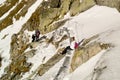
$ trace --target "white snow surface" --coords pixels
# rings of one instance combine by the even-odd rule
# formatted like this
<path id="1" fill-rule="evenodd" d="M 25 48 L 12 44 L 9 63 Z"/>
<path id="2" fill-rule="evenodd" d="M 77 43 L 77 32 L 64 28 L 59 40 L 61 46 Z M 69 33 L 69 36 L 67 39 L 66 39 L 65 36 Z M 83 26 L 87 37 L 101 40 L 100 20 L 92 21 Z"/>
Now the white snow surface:
<path id="1" fill-rule="evenodd" d="M 115 47 L 114 48 L 110 48 L 110 49 L 104 52 L 100 53 L 92 58 L 87 62 L 82 65 L 77 69 L 70 75 L 69 74 L 70 78 L 69 80 L 91 80 L 93 76 L 94 69 L 96 66 L 100 67 L 104 66 L 103 65 L 107 67 L 104 71 L 103 69 L 103 71 L 97 79 L 97 80 L 119 80 L 120 78 L 120 61 L 119 63 L 120 57 L 120 52 L 119 54 L 120 44 L 119 37 L 117 36 L 120 36 L 120 26 L 112 28 L 107 31 L 103 33 L 102 32 L 100 36 L 97 40 L 97 41 L 109 43 L 113 43 L 111 44 Z M 100 58 L 99 55 L 102 54 L 102 55 Z M 98 65 L 100 64 L 102 63 L 102 65 Z M 89 61 L 93 60 L 92 61 L 92 62 Z M 96 59 L 94 58 L 97 57 Z M 96 79 L 92 79 L 95 80 L 96 80 Z M 99 59 L 99 63 L 98 61 Z"/>
<path id="2" fill-rule="evenodd" d="M 17 21 L 15 21 L 13 17 L 13 19 L 14 23 L 6 28 L 0 32 L 0 45 L 3 45 L 1 46 L 0 47 L 0 54 L 3 59 L 2 62 L 2 66 L 0 68 L 0 77 L 4 74 L 6 73 L 4 71 L 5 67 L 6 67 L 10 64 L 11 60 L 9 60 L 10 56 L 9 51 L 10 53 L 10 48 L 11 36 L 16 33 L 18 33 L 20 29 L 21 29 L 23 24 L 27 22 L 27 21 L 31 16 L 34 11 L 35 11 L 42 1 L 43 0 L 37 0 L 28 10 L 28 11 L 25 16 L 26 17 L 22 17 Z M 8 35 L 5 39 L 1 39 L 5 36 L 3 35 Z"/>
<path id="3" fill-rule="evenodd" d="M 4 3 L 6 0 L 0 0 L 0 4 Z"/>
<path id="4" fill-rule="evenodd" d="M 115 46 L 115 47 L 106 51 L 101 52 L 97 55 L 92 58 L 87 62 L 82 65 L 71 74 L 66 77 L 69 77 L 69 80 L 91 80 L 91 79 L 93 76 L 94 68 L 97 66 L 101 66 L 103 65 L 98 65 L 98 60 L 103 62 L 106 67 L 107 65 L 107 67 L 103 73 L 96 79 L 99 80 L 119 80 L 120 78 L 120 64 L 119 59 L 120 61 L 120 55 L 119 51 L 120 47 L 120 37 L 119 39 L 120 33 L 120 25 L 119 27 L 120 21 L 120 13 L 115 9 L 110 8 L 102 6 L 101 7 L 97 6 L 94 6 L 94 7 L 83 13 L 77 16 L 76 16 L 75 20 L 73 19 L 72 21 L 76 22 L 76 30 L 75 28 L 76 33 L 76 37 L 80 37 L 77 39 L 80 40 L 80 38 L 86 38 L 92 36 L 96 34 L 100 34 L 100 37 L 96 40 L 98 41 L 108 43 L 110 43 Z M 94 80 L 96 80 L 95 78 Z"/>
<path id="5" fill-rule="evenodd" d="M 40 65 L 44 63 L 48 60 L 50 59 L 48 58 L 51 58 L 54 54 L 56 49 L 55 46 L 51 45 L 51 44 L 47 47 L 46 48 L 46 43 L 44 43 L 40 44 L 37 48 L 37 50 L 36 55 L 31 58 L 29 58 L 27 62 L 29 63 L 29 62 L 33 64 L 33 65 L 29 72 L 26 73 L 21 80 L 24 80 L 30 76 L 28 75 L 32 75 L 30 74 L 37 70 Z M 45 58 L 45 59 L 43 62 L 43 58 Z M 35 75 L 35 74 L 34 73 L 34 75 Z"/>
<path id="6" fill-rule="evenodd" d="M 80 2 L 81 4 L 83 0 L 80 0 Z"/>
<path id="7" fill-rule="evenodd" d="M 100 34 L 100 37 L 95 40 L 108 43 L 114 44 L 112 45 L 116 46 L 116 47 L 108 49 L 109 50 L 104 50 L 99 53 L 95 56 L 90 59 L 90 60 L 83 64 L 72 73 L 64 78 L 64 80 L 91 80 L 94 68 L 97 66 L 100 66 L 98 65 L 99 61 L 103 61 L 104 63 L 107 67 L 106 72 L 102 72 L 104 73 L 98 78 L 101 80 L 118 80 L 120 79 L 119 74 L 120 76 L 120 61 L 119 63 L 120 57 L 118 56 L 120 56 L 119 52 L 120 46 L 119 37 L 118 37 L 120 34 L 120 14 L 116 9 L 103 6 L 97 6 L 97 5 L 82 13 L 77 16 L 73 17 L 69 17 L 69 13 L 64 17 L 73 18 L 62 27 L 68 27 L 71 31 L 72 29 L 74 33 L 72 36 L 74 35 L 76 37 L 76 41 L 79 41 L 84 38 L 88 38 L 93 36 L 97 34 Z M 61 61 L 57 63 L 57 64 L 41 77 L 36 77 L 35 80 L 53 80 L 55 75 L 56 75 L 58 70 L 59 70 L 60 66 L 61 65 L 63 61 L 62 62 L 63 58 Z"/>

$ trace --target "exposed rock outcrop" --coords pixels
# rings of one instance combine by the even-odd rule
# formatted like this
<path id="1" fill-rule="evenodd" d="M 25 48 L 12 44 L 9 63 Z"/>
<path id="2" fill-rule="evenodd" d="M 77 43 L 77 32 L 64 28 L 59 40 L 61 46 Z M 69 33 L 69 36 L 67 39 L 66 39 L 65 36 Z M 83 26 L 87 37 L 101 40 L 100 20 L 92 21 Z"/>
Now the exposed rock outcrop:
<path id="1" fill-rule="evenodd" d="M 20 78 L 22 77 L 20 75 L 25 73 L 26 71 L 27 73 L 32 65 L 33 64 L 29 63 L 26 62 L 27 58 L 24 53 L 24 52 L 28 47 L 29 44 L 27 43 L 29 42 L 28 35 L 21 32 L 22 33 L 16 34 L 15 33 L 12 37 L 11 48 L 10 53 L 11 53 L 10 57 L 12 61 L 11 63 L 6 69 L 7 74 L 6 74 L 0 78 L 2 80 L 16 80 Z"/>
<path id="2" fill-rule="evenodd" d="M 58 62 L 66 55 L 63 55 L 58 53 L 56 54 L 51 58 L 44 64 L 40 65 L 40 67 L 38 73 L 41 77 L 45 72 L 46 72 Z"/>
<path id="3" fill-rule="evenodd" d="M 97 5 L 106 6 L 110 7 L 115 8 L 120 12 L 120 0 L 95 0 L 95 1 Z"/>
<path id="4" fill-rule="evenodd" d="M 72 0 L 70 8 L 70 14 L 71 16 L 75 16 L 75 15 L 87 10 L 95 5 L 95 4 L 94 0 L 82 0 L 82 2 L 79 1 L 81 0 Z"/>
<path id="5" fill-rule="evenodd" d="M 48 30 L 52 27 L 49 25 L 53 23 L 53 22 L 58 20 L 64 17 L 65 14 L 69 11 L 70 11 L 70 15 L 73 16 L 87 10 L 97 4 L 97 5 L 101 5 L 111 7 L 113 7 L 119 10 L 117 11 L 120 11 L 120 0 L 81 0 L 83 1 L 77 0 L 49 0 L 47 1 L 43 0 L 43 2 L 41 4 L 33 14 L 31 17 L 24 26 L 23 30 L 24 29 L 34 30 L 38 28 L 38 29 L 42 31 L 42 33 L 46 33 L 51 31 L 52 30 Z M 35 3 L 35 0 L 23 0 L 20 2 L 16 1 L 16 0 L 12 1 L 6 1 L 5 4 L 0 7 L 0 12 L 1 12 L 0 16 L 1 16 L 9 10 L 17 3 L 18 3 L 17 5 L 10 13 L 6 18 L 0 21 L 1 28 L 0 29 L 1 30 L 5 28 L 13 23 L 12 19 L 15 18 L 18 20 L 20 17 L 25 15 L 28 9 L 31 5 Z M 9 6 L 5 6 L 7 5 L 9 4 Z M 55 27 L 54 29 L 56 29 Z"/>
<path id="6" fill-rule="evenodd" d="M 0 6 L 0 17 L 13 7 L 18 1 L 18 0 L 11 1 L 9 0 L 5 0 L 7 1 L 3 4 L 5 5 Z M 6 7 L 6 5 L 7 5 L 7 6 Z"/>
<path id="7" fill-rule="evenodd" d="M 57 26 L 51 26 L 52 23 L 64 17 L 64 16 L 69 10 L 70 0 L 60 0 L 62 1 L 58 0 L 53 0 L 55 1 L 47 1 L 49 2 L 43 1 L 41 5 L 41 6 L 38 7 L 36 11 L 35 11 L 31 17 L 23 27 L 22 31 L 26 29 L 31 30 L 31 31 L 37 29 L 38 29 L 42 32 L 40 33 L 47 33 L 51 31 L 56 29 L 57 28 L 59 27 Z M 58 3 L 59 2 L 61 3 Z"/>
<path id="8" fill-rule="evenodd" d="M 13 24 L 13 18 L 19 19 L 21 16 L 24 16 L 28 9 L 31 5 L 34 4 L 36 0 L 28 0 L 28 2 L 26 0 L 23 0 L 21 2 L 18 2 L 18 0 L 14 0 L 14 1 L 9 2 L 8 3 L 6 2 L 6 4 L 2 6 L 0 10 L 1 10 L 1 12 L 3 12 L 4 13 L 8 11 L 8 9 L 12 8 L 14 6 L 16 7 L 12 11 L 10 11 L 10 13 L 7 15 L 8 16 L 2 19 L 2 20 L 0 20 L 0 25 L 1 27 L 0 27 L 0 32 L 3 29 L 12 24 Z M 10 5 L 7 8 L 6 5 Z M 21 13 L 19 13 L 19 10 Z M 18 2 L 18 4 L 16 4 Z M 27 6 L 26 6 L 27 5 Z M 5 8 L 4 7 L 5 7 Z M 23 8 L 23 9 L 22 9 Z M 22 9 L 22 10 L 21 9 Z M 23 10 L 24 9 L 24 10 Z M 21 11 L 20 11 L 21 10 Z M 3 14 L 2 14 L 3 15 Z"/>
<path id="9" fill-rule="evenodd" d="M 97 42 L 93 42 L 89 44 L 84 47 L 80 47 L 77 49 L 75 51 L 74 55 L 72 59 L 71 64 L 70 72 L 72 72 L 82 64 L 87 61 L 92 57 L 96 55 L 98 53 L 104 49 L 106 49 L 110 47 L 112 45 L 109 44 Z"/>
<path id="10" fill-rule="evenodd" d="M 36 50 L 34 49 L 31 50 L 24 53 L 26 58 L 32 58 L 35 54 Z"/>

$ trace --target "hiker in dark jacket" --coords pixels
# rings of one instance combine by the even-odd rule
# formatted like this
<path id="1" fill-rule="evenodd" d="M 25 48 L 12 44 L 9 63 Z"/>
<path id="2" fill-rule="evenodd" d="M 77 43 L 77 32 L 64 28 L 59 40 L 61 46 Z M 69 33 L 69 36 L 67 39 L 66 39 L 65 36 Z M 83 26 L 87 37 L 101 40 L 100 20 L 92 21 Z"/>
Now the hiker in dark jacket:
<path id="1" fill-rule="evenodd" d="M 67 53 L 67 51 L 72 50 L 74 50 L 69 47 L 71 46 L 67 46 L 62 52 L 61 55 L 62 53 L 62 55 Z"/>
<path id="2" fill-rule="evenodd" d="M 32 42 L 36 41 L 35 40 L 35 34 L 33 34 L 32 37 Z"/>
<path id="3" fill-rule="evenodd" d="M 71 45 L 66 47 L 61 54 L 66 54 L 68 52 L 66 51 L 77 49 L 81 43 L 82 43 L 84 39 L 82 39 L 78 44 L 75 40 L 75 37 L 72 37 L 72 40 Z"/>
<path id="4" fill-rule="evenodd" d="M 35 39 L 36 37 L 36 41 L 39 41 L 40 30 L 39 32 L 38 28 L 35 32 L 35 37 L 36 35 Z"/>
<path id="5" fill-rule="evenodd" d="M 32 42 L 39 41 L 40 31 L 38 29 L 34 32 L 36 33 L 32 35 Z"/>
<path id="6" fill-rule="evenodd" d="M 66 51 L 73 50 L 75 47 L 74 48 L 75 44 L 74 46 L 75 42 L 75 38 L 73 36 L 71 39 L 71 45 L 66 47 L 61 54 L 66 54 L 68 52 Z"/>

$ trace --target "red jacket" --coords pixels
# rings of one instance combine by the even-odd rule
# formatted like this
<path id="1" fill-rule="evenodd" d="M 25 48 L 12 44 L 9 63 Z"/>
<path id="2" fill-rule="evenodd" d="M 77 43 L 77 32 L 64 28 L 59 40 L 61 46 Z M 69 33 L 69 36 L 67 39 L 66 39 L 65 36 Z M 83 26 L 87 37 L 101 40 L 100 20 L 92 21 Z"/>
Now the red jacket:
<path id="1" fill-rule="evenodd" d="M 74 47 L 75 49 L 78 48 L 79 45 L 76 41 Z"/>

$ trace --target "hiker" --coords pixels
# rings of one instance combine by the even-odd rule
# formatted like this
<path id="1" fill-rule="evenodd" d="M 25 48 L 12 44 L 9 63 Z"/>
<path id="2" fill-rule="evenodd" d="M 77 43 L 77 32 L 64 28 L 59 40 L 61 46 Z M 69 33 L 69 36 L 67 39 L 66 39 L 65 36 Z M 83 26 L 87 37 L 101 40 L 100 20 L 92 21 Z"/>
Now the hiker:
<path id="1" fill-rule="evenodd" d="M 33 34 L 32 37 L 32 42 L 35 42 L 35 34 Z"/>
<path id="2" fill-rule="evenodd" d="M 39 41 L 40 30 L 39 32 L 38 28 L 35 32 L 36 40 L 37 41 Z"/>
<path id="3" fill-rule="evenodd" d="M 82 39 L 78 44 L 75 40 L 75 37 L 72 37 L 72 40 L 70 41 L 72 41 L 70 46 L 67 46 L 63 51 L 61 54 L 66 54 L 68 52 L 66 51 L 77 49 L 81 43 L 82 43 L 84 39 Z"/>
<path id="4" fill-rule="evenodd" d="M 66 47 L 61 54 L 66 54 L 68 52 L 66 51 L 73 50 L 75 47 L 75 37 L 72 37 L 71 40 L 71 45 Z"/>
<path id="5" fill-rule="evenodd" d="M 39 32 L 38 28 L 35 32 L 36 33 L 32 35 L 32 42 L 39 41 L 40 30 Z"/>
<path id="6" fill-rule="evenodd" d="M 76 49 L 81 45 L 84 40 L 83 38 L 81 41 L 77 43 L 76 41 L 75 44 L 74 48 Z"/>

